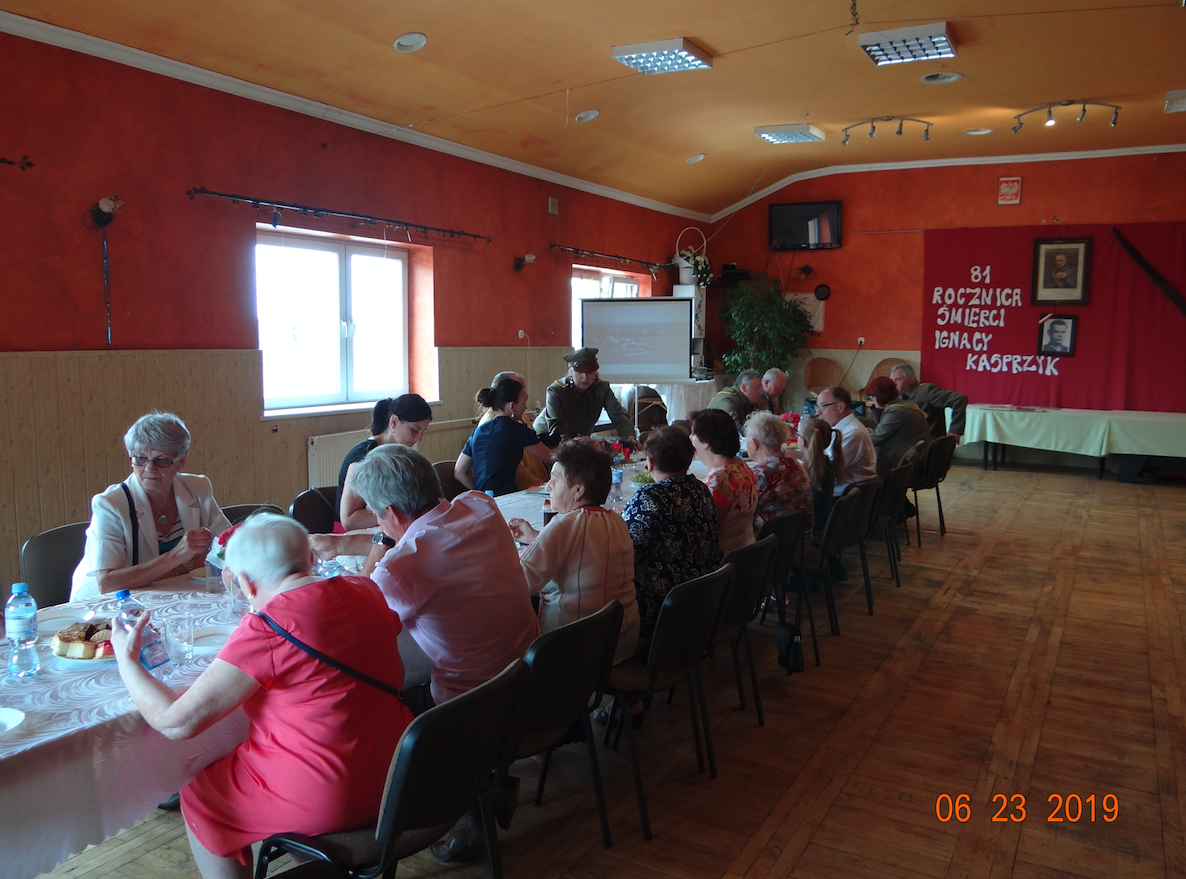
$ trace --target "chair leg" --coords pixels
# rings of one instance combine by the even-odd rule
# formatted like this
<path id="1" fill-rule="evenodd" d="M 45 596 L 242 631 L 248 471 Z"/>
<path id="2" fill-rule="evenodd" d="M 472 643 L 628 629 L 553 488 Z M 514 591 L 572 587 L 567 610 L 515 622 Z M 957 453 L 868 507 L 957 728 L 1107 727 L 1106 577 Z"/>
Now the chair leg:
<path id="1" fill-rule="evenodd" d="M 939 485 L 937 483 L 935 487 L 940 525 L 940 532 L 941 536 L 945 536 L 945 523 L 942 505 Z"/>
<path id="2" fill-rule="evenodd" d="M 921 547 L 921 511 L 919 507 L 918 500 L 917 490 L 913 490 L 914 498 L 915 512 L 916 526 L 918 546 Z"/>
<path id="3" fill-rule="evenodd" d="M 690 675 L 694 677 L 696 690 L 698 694 L 703 723 L 703 731 L 711 778 L 715 779 L 718 775 L 711 735 L 707 701 L 702 679 L 697 666 L 693 665 L 689 671 Z"/>
<path id="4" fill-rule="evenodd" d="M 836 637 L 840 634 L 839 630 L 836 606 L 832 586 L 831 575 L 825 564 L 824 570 L 823 589 L 825 596 L 826 606 L 831 634 Z"/>
<path id="5" fill-rule="evenodd" d="M 534 805 L 538 807 L 542 804 L 542 798 L 553 749 L 549 747 L 545 752 L 541 765 L 534 802 Z"/>
<path id="6" fill-rule="evenodd" d="M 873 615 L 873 596 L 871 588 L 871 582 L 868 565 L 866 552 L 862 538 L 858 540 L 858 545 L 862 568 L 862 570 L 869 614 Z"/>
<path id="7" fill-rule="evenodd" d="M 612 842 L 606 804 L 603 789 L 599 768 L 596 745 L 594 741 L 590 716 L 586 711 L 582 716 L 590 767 L 598 812 L 602 833 L 603 847 L 607 849 L 612 846 Z M 542 769 L 539 794 L 542 794 L 544 769 Z M 545 770 L 547 764 L 546 759 L 552 754 L 549 748 L 545 762 Z M 537 796 L 537 806 L 539 801 Z"/>
<path id="8" fill-rule="evenodd" d="M 892 573 L 895 580 L 896 587 L 901 588 L 899 559 L 896 549 L 896 530 L 892 523 L 887 523 L 884 535 Z"/>
<path id="9" fill-rule="evenodd" d="M 608 721 L 606 725 L 605 734 L 603 740 L 603 746 L 610 746 L 610 739 L 614 726 L 614 719 L 619 708 L 619 696 L 615 694 L 611 702 Z M 616 743 L 613 748 L 616 750 Z"/>
<path id="10" fill-rule="evenodd" d="M 764 713 L 760 696 L 759 685 L 748 628 L 748 623 L 742 623 L 741 634 L 745 643 L 747 660 L 749 665 L 751 681 L 753 688 L 755 705 L 758 718 L 758 726 L 764 726 Z"/>
<path id="11" fill-rule="evenodd" d="M 805 578 L 797 574 L 795 621 L 794 625 L 798 628 L 801 627 L 802 609 L 805 603 L 811 634 L 815 663 L 818 668 L 821 664 L 812 608 L 809 595 L 806 590 Z"/>
<path id="12" fill-rule="evenodd" d="M 626 734 L 628 749 L 630 753 L 631 765 L 639 811 L 639 815 L 644 841 L 650 841 L 652 837 L 646 803 L 640 764 L 633 732 L 632 724 L 626 723 L 620 725 L 627 727 Z"/>
<path id="13" fill-rule="evenodd" d="M 503 874 L 499 847 L 493 811 L 485 795 L 479 797 L 479 807 L 487 852 L 489 868 L 491 879 L 502 879 Z"/>
<path id="14" fill-rule="evenodd" d="M 698 766 L 698 773 L 703 774 L 705 767 L 704 756 L 701 743 L 698 714 L 698 701 L 690 671 L 685 677 L 688 689 L 690 717 L 693 733 Z"/>
<path id="15" fill-rule="evenodd" d="M 739 697 L 740 709 L 745 711 L 745 698 L 743 682 L 739 656 L 739 649 L 743 630 L 740 626 L 732 644 L 732 655 Z"/>

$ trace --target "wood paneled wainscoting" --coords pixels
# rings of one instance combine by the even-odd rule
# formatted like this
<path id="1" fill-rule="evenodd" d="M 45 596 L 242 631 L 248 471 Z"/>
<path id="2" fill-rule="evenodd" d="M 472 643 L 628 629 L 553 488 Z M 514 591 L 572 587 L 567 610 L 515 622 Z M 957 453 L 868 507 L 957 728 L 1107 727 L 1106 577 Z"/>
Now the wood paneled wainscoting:
<path id="1" fill-rule="evenodd" d="M 122 437 L 133 420 L 153 408 L 177 413 L 189 428 L 194 439 L 186 470 L 210 476 L 219 503 L 272 503 L 286 509 L 295 495 L 308 486 L 306 438 L 368 426 L 370 412 L 262 419 L 261 363 L 259 350 L 190 350 L 166 351 L 0 352 L 0 580 L 5 585 L 19 579 L 19 547 L 30 537 L 46 528 L 89 519 L 90 497 L 129 473 Z M 442 399 L 433 409 L 438 428 L 430 431 L 420 447 L 432 461 L 456 456 L 472 430 L 473 394 L 501 369 L 517 369 L 526 373 L 531 401 L 542 400 L 547 383 L 565 372 L 561 355 L 571 348 L 440 348 L 439 375 Z"/>

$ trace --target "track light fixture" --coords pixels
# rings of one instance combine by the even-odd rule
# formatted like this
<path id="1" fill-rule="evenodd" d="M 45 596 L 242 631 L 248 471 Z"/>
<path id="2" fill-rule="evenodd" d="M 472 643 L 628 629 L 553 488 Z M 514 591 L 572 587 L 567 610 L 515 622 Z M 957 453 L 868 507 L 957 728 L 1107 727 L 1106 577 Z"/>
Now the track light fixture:
<path id="1" fill-rule="evenodd" d="M 1077 123 L 1085 120 L 1088 106 L 1099 106 L 1111 108 L 1113 112 L 1109 125 L 1115 127 L 1121 106 L 1105 102 L 1074 100 L 1065 100 L 1058 102 L 1039 106 L 1026 111 L 1015 116 L 1017 123 L 1012 130 L 1014 134 L 1018 133 L 1023 126 L 1023 117 L 1036 112 L 1045 111 L 1046 115 L 1045 126 L 1054 126 L 1057 121 L 1053 114 L 1053 107 L 1057 106 L 1062 107 L 1070 106 L 1077 103 L 1081 105 L 1081 109 L 1076 119 Z"/>
<path id="2" fill-rule="evenodd" d="M 841 142 L 841 146 L 847 146 L 850 138 L 849 130 L 866 125 L 869 126 L 868 138 L 874 138 L 876 133 L 876 123 L 898 121 L 895 133 L 900 136 L 903 132 L 904 123 L 908 121 L 920 124 L 925 126 L 923 137 L 924 141 L 929 141 L 929 134 L 930 128 L 934 123 L 924 120 L 911 117 L 895 116 L 882 116 L 852 124 L 842 129 L 844 136 Z"/>

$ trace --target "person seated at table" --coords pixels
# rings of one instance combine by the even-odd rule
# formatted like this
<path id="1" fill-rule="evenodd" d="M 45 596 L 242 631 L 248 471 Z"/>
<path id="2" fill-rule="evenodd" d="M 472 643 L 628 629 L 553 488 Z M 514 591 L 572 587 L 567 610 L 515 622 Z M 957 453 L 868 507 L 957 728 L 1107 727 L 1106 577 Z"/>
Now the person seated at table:
<path id="1" fill-rule="evenodd" d="M 873 378 L 865 390 L 874 407 L 883 410 L 879 421 L 870 438 L 876 451 L 876 465 L 877 475 L 882 478 L 891 470 L 898 466 L 904 457 L 921 441 L 925 448 L 932 438 L 926 415 L 918 405 L 900 399 L 899 392 L 893 380 L 884 376 Z"/>
<path id="2" fill-rule="evenodd" d="M 720 520 L 720 536 L 722 552 L 726 553 L 754 542 L 753 522 L 757 505 L 757 488 L 753 472 L 737 455 L 740 449 L 740 442 L 736 427 L 727 412 L 717 409 L 703 409 L 690 412 L 691 440 L 698 460 L 705 464 L 708 471 L 706 483 L 712 494 L 713 501 Z"/>
<path id="3" fill-rule="evenodd" d="M 828 518 L 834 497 L 834 488 L 838 474 L 844 470 L 844 450 L 838 443 L 831 457 L 826 452 L 833 444 L 836 434 L 827 422 L 817 417 L 805 417 L 800 422 L 798 433 L 803 450 L 803 464 L 810 483 L 813 502 L 813 534 L 821 534 Z"/>
<path id="4" fill-rule="evenodd" d="M 551 445 L 556 445 L 559 441 L 588 436 L 593 432 L 603 411 L 607 414 L 622 442 L 635 443 L 635 426 L 608 384 L 599 379 L 598 348 L 583 347 L 562 356 L 568 366 L 568 374 L 547 387 L 544 411 L 535 419 L 534 428 L 539 435 L 547 437 Z"/>
<path id="5" fill-rule="evenodd" d="M 639 618 L 634 582 L 634 549 L 626 524 L 618 514 L 603 507 L 611 487 L 611 458 L 588 440 L 574 440 L 562 444 L 553 453 L 553 469 L 547 487 L 555 517 L 539 533 L 523 518 L 512 518 L 507 522 L 515 538 L 531 544 L 519 559 L 531 593 L 540 593 L 539 616 L 541 632 L 549 632 L 599 610 L 615 598 L 623 604 L 624 613 L 614 664 L 633 658 L 638 644 Z"/>
<path id="6" fill-rule="evenodd" d="M 810 533 L 814 520 L 811 484 L 806 472 L 796 459 L 782 451 L 789 438 L 788 424 L 773 413 L 760 411 L 752 414 L 747 418 L 744 429 L 746 451 L 750 461 L 749 466 L 754 475 L 758 493 L 758 499 L 753 520 L 754 535 L 758 535 L 766 522 L 801 509 L 805 511 L 805 529 Z"/>
<path id="7" fill-rule="evenodd" d="M 143 720 L 171 740 L 184 740 L 200 734 L 241 706 L 250 720 L 246 739 L 228 755 L 201 770 L 181 791 L 181 807 L 195 861 L 203 879 L 250 879 L 252 844 L 280 831 L 317 835 L 365 826 L 377 819 L 388 767 L 397 741 L 413 717 L 399 697 L 321 661 L 273 630 L 264 615 L 306 645 L 397 690 L 404 674 L 398 655 L 386 647 L 394 644 L 402 626 L 373 582 L 361 577 L 312 577 L 308 534 L 296 520 L 270 513 L 249 517 L 229 539 L 226 550 L 226 576 L 235 580 L 256 613 L 245 616 L 211 664 L 183 694 L 175 691 L 145 670 L 137 658 L 148 611 L 129 633 L 112 624 L 118 670 Z"/>
<path id="8" fill-rule="evenodd" d="M 375 517 L 367 510 L 363 501 L 350 484 L 350 472 L 373 448 L 390 443 L 399 443 L 413 448 L 430 426 L 433 416 L 429 404 L 418 394 L 411 393 L 381 400 L 374 405 L 370 429 L 371 437 L 355 445 L 346 455 L 340 469 L 338 484 L 338 506 L 334 515 L 345 531 L 376 527 Z"/>
<path id="9" fill-rule="evenodd" d="M 646 469 L 655 482 L 639 485 L 622 512 L 635 550 L 634 579 L 640 618 L 640 643 L 651 636 L 666 594 L 677 585 L 712 572 L 721 566 L 723 556 L 720 545 L 720 524 L 709 488 L 688 472 L 695 453 L 689 435 L 678 427 L 660 427 L 649 435 L 645 445 Z"/>
<path id="10" fill-rule="evenodd" d="M 708 404 L 707 409 L 725 411 L 734 422 L 736 431 L 741 430 L 748 415 L 765 405 L 765 400 L 761 375 L 757 370 L 747 369 L 738 374 L 732 386 L 717 392 Z"/>
<path id="11" fill-rule="evenodd" d="M 968 396 L 960 392 L 941 388 L 933 383 L 920 383 L 913 367 L 905 362 L 890 369 L 890 377 L 899 391 L 900 397 L 904 402 L 912 402 L 919 406 L 926 415 L 932 438 L 942 437 L 946 432 L 958 437 L 964 434 Z M 950 431 L 946 423 L 946 408 L 952 408 Z"/>
<path id="12" fill-rule="evenodd" d="M 92 518 L 86 533 L 84 556 L 72 575 L 71 601 L 90 598 L 124 589 L 135 589 L 203 567 L 214 537 L 231 526 L 213 495 L 209 478 L 183 472 L 192 439 L 183 421 L 171 413 L 153 411 L 137 420 L 123 437 L 133 470 L 125 481 L 110 486 L 92 499 Z"/>
<path id="13" fill-rule="evenodd" d="M 876 456 L 868 429 L 853 412 L 851 396 L 844 387 L 834 386 L 825 389 L 819 394 L 816 405 L 818 416 L 832 427 L 836 436 L 826 453 L 831 457 L 838 451 L 842 451 L 843 466 L 836 469 L 836 484 L 833 490 L 834 496 L 839 497 L 849 484 L 877 478 Z"/>
<path id="14" fill-rule="evenodd" d="M 544 484 L 549 480 L 548 470 L 544 462 L 529 452 L 524 450 L 515 473 L 515 485 L 518 490 L 523 490 Z M 511 371 L 502 371 L 493 378 L 490 387 L 497 387 L 498 383 L 506 378 L 514 379 L 526 388 L 527 384 L 525 378 L 519 373 Z M 479 421 L 479 426 L 498 416 L 498 412 L 494 408 L 478 406 L 482 411 Z M 521 418 L 525 425 L 531 426 L 533 422 L 525 411 Z"/>
<path id="15" fill-rule="evenodd" d="M 526 408 L 527 390 L 523 384 L 512 378 L 504 378 L 493 387 L 480 389 L 476 397 L 478 404 L 489 408 L 495 412 L 495 416 L 477 428 L 466 443 L 455 465 L 455 476 L 465 487 L 482 491 L 491 491 L 497 496 L 516 491 L 515 474 L 524 451 L 543 462 L 551 460 L 551 449 L 543 443 L 533 429 L 522 422 L 522 415 Z"/>

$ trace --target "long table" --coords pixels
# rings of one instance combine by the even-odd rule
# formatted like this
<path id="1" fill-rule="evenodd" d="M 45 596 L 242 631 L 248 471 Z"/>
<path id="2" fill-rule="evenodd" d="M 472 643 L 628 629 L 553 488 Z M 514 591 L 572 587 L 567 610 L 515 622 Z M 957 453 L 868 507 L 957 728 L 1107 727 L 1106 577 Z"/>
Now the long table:
<path id="1" fill-rule="evenodd" d="M 0 706 L 24 711 L 24 722 L 0 736 L 0 873 L 7 879 L 29 879 L 140 820 L 207 765 L 230 752 L 247 735 L 247 719 L 241 708 L 193 739 L 172 742 L 151 729 L 135 709 L 113 661 L 65 661 L 51 655 L 50 640 L 64 618 L 93 609 L 98 620 L 112 617 L 116 602 L 107 598 L 42 609 L 38 648 L 43 670 L 33 678 L 16 681 L 0 676 Z M 196 627 L 237 625 L 228 594 L 206 594 L 204 584 L 183 576 L 161 584 L 163 588 L 137 591 L 137 597 L 161 625 L 183 610 L 194 614 Z M 197 643 L 194 657 L 167 680 L 175 688 L 187 688 L 210 663 L 219 647 L 217 639 L 208 648 Z M 0 663 L 7 664 L 8 646 L 0 647 Z"/>
<path id="2" fill-rule="evenodd" d="M 1186 414 L 1146 412 L 1066 409 L 1020 409 L 974 405 L 967 407 L 964 442 L 985 441 L 985 467 L 990 446 L 996 444 L 1084 455 L 1101 459 L 1101 473 L 1104 459 L 1110 454 L 1158 457 L 1186 457 Z"/>

